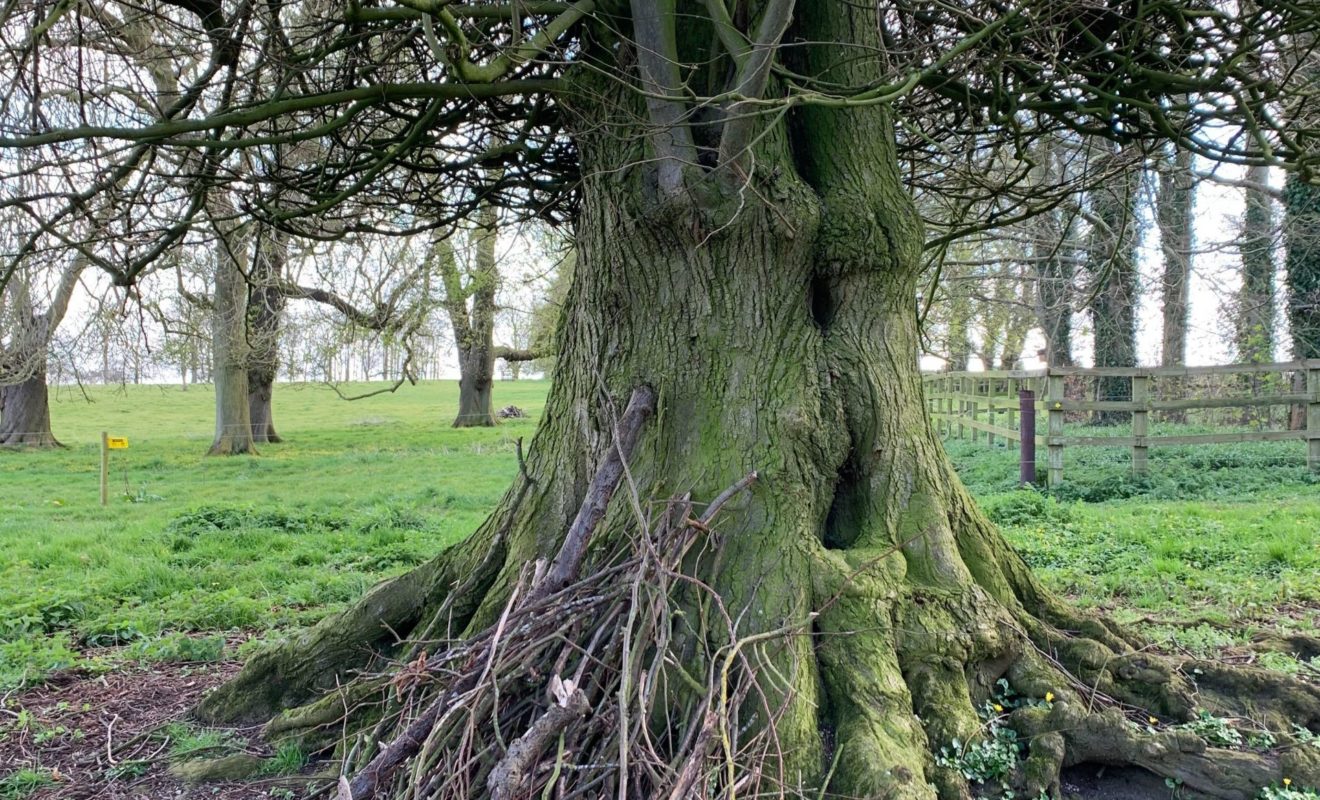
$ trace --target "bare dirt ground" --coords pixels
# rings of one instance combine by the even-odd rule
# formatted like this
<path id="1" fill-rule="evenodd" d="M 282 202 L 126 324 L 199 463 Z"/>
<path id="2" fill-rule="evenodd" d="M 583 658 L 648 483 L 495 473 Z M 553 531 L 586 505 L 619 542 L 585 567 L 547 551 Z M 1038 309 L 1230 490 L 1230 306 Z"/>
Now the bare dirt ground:
<path id="1" fill-rule="evenodd" d="M 100 675 L 72 672 L 56 675 L 44 685 L 5 697 L 0 706 L 0 776 L 24 768 L 35 770 L 54 782 L 28 796 L 32 800 L 229 800 L 301 796 L 308 779 L 296 775 L 253 781 L 188 785 L 168 774 L 168 756 L 173 743 L 165 725 L 186 720 L 187 712 L 205 692 L 235 673 L 240 665 L 237 661 L 200 664 L 172 663 L 122 669 Z M 240 745 L 255 737 L 256 730 L 231 729 L 226 731 Z M 259 747 L 251 747 L 254 754 L 268 754 Z"/>

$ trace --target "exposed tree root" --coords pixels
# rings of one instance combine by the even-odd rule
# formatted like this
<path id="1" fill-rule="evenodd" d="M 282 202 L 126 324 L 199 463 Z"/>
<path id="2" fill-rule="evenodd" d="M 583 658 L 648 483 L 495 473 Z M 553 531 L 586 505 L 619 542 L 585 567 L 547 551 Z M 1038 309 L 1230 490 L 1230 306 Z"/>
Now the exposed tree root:
<path id="1" fill-rule="evenodd" d="M 1029 626 L 974 584 L 959 593 L 895 583 L 894 552 L 843 555 L 821 550 L 818 576 L 819 608 L 810 617 L 769 632 L 742 634 L 738 615 L 681 568 L 713 555 L 719 540 L 708 533 L 712 514 L 694 520 L 689 501 L 677 497 L 657 517 L 639 521 L 642 539 L 601 556 L 595 572 L 556 591 L 538 591 L 550 573 L 544 563 L 525 568 L 494 625 L 431 654 L 415 645 L 402 650 L 393 668 L 359 678 L 318 703 L 280 715 L 266 729 L 273 738 L 322 730 L 321 745 L 339 747 L 352 798 L 664 797 L 723 796 L 962 798 L 1009 789 L 1018 797 L 1062 796 L 1061 772 L 1081 764 L 1136 766 L 1174 782 L 1186 795 L 1245 800 L 1287 777 L 1299 785 L 1320 785 L 1320 750 L 1289 739 L 1290 727 L 1320 725 L 1320 689 L 1288 676 L 1200 662 L 1174 663 L 1131 648 L 1118 654 L 1098 641 L 1063 633 L 1031 617 Z M 794 773 L 777 728 L 795 705 L 779 655 L 810 633 L 825 693 L 817 718 L 827 740 L 817 771 Z M 1186 726 L 1196 708 L 1225 709 L 1233 700 L 1248 729 L 1267 722 L 1275 732 L 1275 744 L 1257 749 L 1214 747 Z M 1012 764 L 977 783 L 973 756 L 1005 729 L 1014 732 Z M 1152 698 L 1183 715 L 1164 717 L 1119 698 Z"/>

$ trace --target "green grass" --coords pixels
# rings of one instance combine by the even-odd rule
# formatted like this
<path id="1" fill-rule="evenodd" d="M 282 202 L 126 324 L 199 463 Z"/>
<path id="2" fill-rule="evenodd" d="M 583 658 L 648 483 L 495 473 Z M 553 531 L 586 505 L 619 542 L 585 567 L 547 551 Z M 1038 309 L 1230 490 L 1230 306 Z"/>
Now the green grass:
<path id="1" fill-rule="evenodd" d="M 207 458 L 214 398 L 207 387 L 90 388 L 91 403 L 72 390 L 59 390 L 53 410 L 56 435 L 70 447 L 54 452 L 0 452 L 0 690 L 40 679 L 50 671 L 76 665 L 105 670 L 124 662 L 209 661 L 235 656 L 224 640 L 275 633 L 311 623 L 351 601 L 376 581 L 419 563 L 474 530 L 516 473 L 515 440 L 533 433 L 547 387 L 543 382 L 499 383 L 496 403 L 520 405 L 533 416 L 484 430 L 453 430 L 458 388 L 453 382 L 434 382 L 357 402 L 346 402 L 320 386 L 279 386 L 275 417 L 288 443 L 266 446 L 259 458 Z M 1133 478 L 1121 451 L 1101 448 L 1069 457 L 1067 486 L 1052 495 L 1015 490 L 1016 454 L 956 440 L 947 445 L 964 480 L 1047 584 L 1086 606 L 1107 608 L 1126 621 L 1145 621 L 1151 634 L 1192 651 L 1212 651 L 1244 642 L 1251 626 L 1273 624 L 1305 629 L 1320 621 L 1320 483 L 1306 473 L 1297 443 L 1166 449 L 1152 454 L 1153 477 Z M 98 437 L 101 429 L 130 438 L 130 450 L 114 453 L 110 507 L 102 508 L 97 499 Z"/>
<path id="2" fill-rule="evenodd" d="M 37 791 L 54 785 L 55 781 L 48 771 L 23 768 L 0 778 L 0 800 L 23 800 Z"/>
<path id="3" fill-rule="evenodd" d="M 1305 470 L 1303 449 L 1295 442 L 1159 449 L 1152 452 L 1150 477 L 1131 476 L 1126 450 L 1084 449 L 1066 465 L 1064 485 L 1049 493 L 1016 489 L 1017 455 L 1012 450 L 949 440 L 946 445 L 962 477 L 1024 558 L 1051 587 L 1069 595 L 1085 606 L 1110 609 L 1122 620 L 1210 621 L 1238 628 L 1237 634 L 1207 642 L 1197 632 L 1219 629 L 1152 624 L 1150 632 L 1189 650 L 1205 652 L 1242 642 L 1251 628 L 1260 624 L 1312 630 L 1320 619 L 1320 482 Z"/>
<path id="4" fill-rule="evenodd" d="M 474 530 L 516 472 L 515 441 L 531 435 L 547 390 L 544 382 L 499 383 L 495 396 L 500 405 L 513 403 L 532 413 L 532 419 L 509 421 L 495 429 L 455 430 L 449 427 L 457 407 L 456 382 L 428 382 L 390 394 L 348 403 L 321 386 L 279 386 L 276 395 L 276 421 L 288 443 L 264 446 L 258 458 L 207 458 L 214 399 L 209 387 L 89 387 L 90 402 L 66 388 L 56 392 L 52 410 L 55 433 L 68 449 L 48 452 L 0 451 L 0 689 L 39 679 L 49 671 L 77 664 L 88 647 L 130 644 L 119 656 L 141 660 L 214 660 L 218 655 L 215 634 L 232 631 L 258 634 L 307 624 L 348 603 L 381 578 L 408 569 Z M 99 431 L 129 437 L 130 449 L 112 453 L 110 506 L 98 503 Z"/>

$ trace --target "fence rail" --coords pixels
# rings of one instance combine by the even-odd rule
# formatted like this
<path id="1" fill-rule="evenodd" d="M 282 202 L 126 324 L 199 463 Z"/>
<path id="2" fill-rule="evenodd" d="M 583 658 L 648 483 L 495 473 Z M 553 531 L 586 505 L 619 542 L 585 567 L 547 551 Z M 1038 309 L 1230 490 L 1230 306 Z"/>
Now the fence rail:
<path id="1" fill-rule="evenodd" d="M 1048 485 L 1057 485 L 1063 481 L 1064 452 L 1067 447 L 1129 447 L 1133 471 L 1142 475 L 1150 470 L 1150 447 L 1304 440 L 1308 468 L 1320 473 L 1320 358 L 1299 361 L 1198 367 L 1053 367 L 1040 370 L 923 373 L 923 386 L 929 413 L 940 434 L 995 444 L 997 439 L 1018 443 L 1023 455 L 1023 480 L 1034 474 L 1034 445 L 1046 447 Z M 1282 406 L 1298 410 L 1295 429 L 1242 431 L 1151 436 L 1149 429 L 1151 412 L 1183 414 L 1188 411 L 1233 409 L 1256 410 Z M 1130 419 L 1131 435 L 1065 435 L 1068 415 L 1090 414 L 1089 422 L 1105 415 L 1125 415 Z M 1251 394 L 1222 397 L 1163 396 L 1195 392 L 1187 378 L 1235 378 L 1250 381 Z M 1092 380 L 1110 385 L 1111 396 L 1104 399 L 1077 397 L 1077 383 Z M 1291 391 L 1272 391 L 1260 376 L 1280 375 Z M 1152 396 L 1152 379 L 1159 384 L 1160 396 Z M 1111 391 L 1116 384 L 1124 398 L 1114 399 Z M 1044 418 L 1044 431 L 1037 425 L 1037 409 Z M 1033 429 L 1023 431 L 1023 421 Z"/>

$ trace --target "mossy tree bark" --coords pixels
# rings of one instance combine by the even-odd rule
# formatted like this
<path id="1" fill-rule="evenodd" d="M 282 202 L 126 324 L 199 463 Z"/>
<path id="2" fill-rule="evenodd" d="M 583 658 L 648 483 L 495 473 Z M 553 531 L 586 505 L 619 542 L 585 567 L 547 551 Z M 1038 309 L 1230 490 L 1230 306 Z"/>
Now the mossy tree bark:
<path id="1" fill-rule="evenodd" d="M 1163 154 L 1159 157 L 1158 188 L 1155 211 L 1164 263 L 1162 278 L 1162 315 L 1161 366 L 1181 366 L 1185 364 L 1192 270 L 1195 193 L 1196 184 L 1192 171 L 1192 154 L 1184 149 L 1176 148 L 1171 155 Z M 1184 382 L 1180 379 L 1168 379 L 1165 385 L 1171 396 L 1178 396 L 1183 390 Z M 1166 411 L 1164 417 L 1173 422 L 1187 422 L 1186 410 Z"/>
<path id="2" fill-rule="evenodd" d="M 1320 188 L 1309 185 L 1294 177 L 1290 177 L 1285 190 L 1285 278 L 1287 286 L 1287 311 L 1293 350 L 1293 359 L 1320 358 Z M 1306 425 L 1304 404 L 1292 408 L 1290 427 L 1301 430 Z M 1305 377 L 1299 374 L 1294 380 L 1293 390 L 1299 392 L 1305 389 Z"/>
<path id="3" fill-rule="evenodd" d="M 1256 185 L 1268 187 L 1269 167 L 1251 167 L 1248 171 L 1248 183 L 1240 244 L 1242 286 L 1237 299 L 1235 326 L 1237 354 L 1239 361 L 1257 363 L 1272 360 L 1274 340 L 1275 263 L 1273 253 L 1276 232 L 1271 197 Z"/>
<path id="4" fill-rule="evenodd" d="M 959 771 L 937 762 L 934 753 L 979 738 L 984 724 L 976 710 L 1002 678 L 1024 697 L 1054 696 L 1053 704 L 1022 709 L 1013 719 L 1030 741 L 1018 782 L 1029 795 L 1057 790 L 1060 766 L 1090 761 L 1134 763 L 1220 797 L 1246 799 L 1244 784 L 1193 770 L 1174 735 L 1129 730 L 1118 711 L 1091 713 L 1094 691 L 1174 720 L 1191 716 L 1195 701 L 1189 680 L 1146 654 L 1123 631 L 1070 610 L 1043 590 L 963 489 L 928 422 L 922 397 L 915 298 L 923 231 L 903 186 L 887 107 L 809 108 L 792 121 L 770 120 L 751 142 L 747 176 L 704 170 L 694 158 L 667 175 L 638 94 L 585 70 L 573 106 L 584 176 L 577 239 L 579 259 L 560 322 L 556 379 L 520 476 L 486 523 L 471 538 L 414 572 L 379 586 L 354 608 L 258 656 L 198 709 L 205 720 L 253 720 L 278 714 L 271 732 L 343 720 L 340 700 L 303 707 L 402 637 L 419 636 L 448 590 L 455 602 L 443 624 L 460 636 L 493 624 L 527 564 L 553 558 L 611 441 L 618 408 L 600 397 L 626 398 L 640 384 L 654 390 L 658 408 L 629 461 L 629 481 L 642 501 L 685 493 L 706 502 L 754 469 L 761 479 L 725 507 L 718 531 L 724 551 L 716 558 L 695 557 L 688 569 L 716 592 L 743 636 L 801 625 L 812 632 L 760 651 L 767 703 L 777 711 L 778 771 L 806 790 L 844 797 L 967 798 L 972 790 Z M 848 53 L 881 51 L 873 7 L 823 0 L 801 6 L 793 33 L 801 69 L 846 86 L 873 80 L 875 66 Z M 1262 705 L 1263 713 L 1320 724 L 1320 694 L 1288 685 L 1294 691 Z M 602 531 L 622 534 L 635 520 L 630 492 L 620 491 L 605 513 Z M 608 31 L 596 31 L 610 59 L 629 57 Z M 1281 776 L 1279 763 L 1262 760 L 1253 778 Z M 1215 702 L 1216 683 L 1206 678 L 1199 702 Z M 697 148 L 716 146 L 700 128 L 691 132 Z M 695 634 L 677 623 L 673 637 Z"/>
<path id="5" fill-rule="evenodd" d="M 1288 293 L 1287 312 L 1292 340 L 1294 358 L 1320 358 L 1320 188 L 1306 184 L 1293 175 L 1288 181 L 1285 194 L 1285 209 L 1286 277 Z"/>

